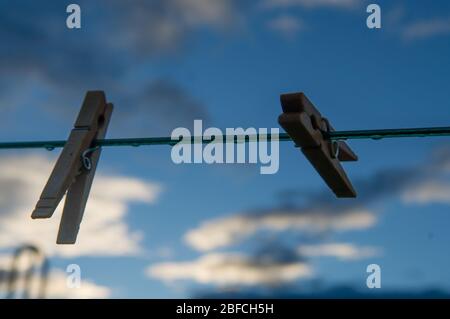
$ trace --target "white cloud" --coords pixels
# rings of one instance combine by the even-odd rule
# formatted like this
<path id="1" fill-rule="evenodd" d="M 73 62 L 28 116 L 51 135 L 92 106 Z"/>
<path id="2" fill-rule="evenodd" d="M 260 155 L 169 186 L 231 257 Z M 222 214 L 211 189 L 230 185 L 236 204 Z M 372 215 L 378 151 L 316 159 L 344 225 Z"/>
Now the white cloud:
<path id="1" fill-rule="evenodd" d="M 88 279 L 82 279 L 81 283 L 79 288 L 69 288 L 66 283 L 67 277 L 63 271 L 59 270 L 54 270 L 49 274 L 45 291 L 45 298 L 56 299 L 101 299 L 111 297 L 112 292 L 111 289 L 105 286 L 99 285 Z M 33 277 L 31 282 L 29 294 L 29 298 L 38 298 L 40 283 L 38 277 Z M 15 296 L 22 296 L 23 290 L 22 282 L 17 282 L 18 290 L 15 291 Z M 6 284 L 2 284 L 0 290 L 0 295 L 6 295 Z"/>
<path id="2" fill-rule="evenodd" d="M 425 20 L 416 22 L 409 25 L 404 28 L 403 33 L 403 37 L 408 40 L 413 40 L 427 38 L 434 36 L 443 35 L 450 35 L 450 18 L 434 18 L 436 19 Z"/>
<path id="3" fill-rule="evenodd" d="M 322 232 L 330 230 L 343 231 L 357 229 L 365 229 L 374 225 L 376 221 L 375 215 L 365 210 L 360 210 L 355 209 L 344 212 L 340 212 L 335 214 L 318 210 L 314 210 L 294 213 L 290 212 L 276 211 L 268 214 L 256 215 L 237 215 L 205 222 L 197 228 L 191 230 L 186 234 L 184 238 L 187 243 L 194 248 L 201 251 L 206 251 L 228 246 L 236 243 L 262 230 L 268 230 L 278 232 L 290 230 L 301 230 L 307 232 Z"/>
<path id="4" fill-rule="evenodd" d="M 182 262 L 170 262 L 155 264 L 148 267 L 146 273 L 150 277 L 156 278 L 168 282 L 176 280 L 191 280 L 203 284 L 211 284 L 221 286 L 243 286 L 266 285 L 275 285 L 300 279 L 310 277 L 313 275 L 312 269 L 305 263 L 297 261 L 288 262 L 264 261 L 238 254 L 226 253 L 216 253 L 205 255 L 194 261 Z"/>
<path id="5" fill-rule="evenodd" d="M 66 283 L 67 275 L 63 270 L 55 269 L 49 272 L 45 293 L 45 298 L 106 298 L 110 297 L 112 292 L 110 288 L 97 284 L 91 280 L 82 278 L 81 283 L 79 288 L 69 288 Z M 12 259 L 12 255 L 0 255 L 0 272 L 4 270 L 7 274 L 10 270 Z M 31 288 L 30 297 L 37 297 L 40 284 L 40 277 L 36 275 L 32 277 L 30 286 Z M 30 264 L 27 258 L 20 258 L 16 266 L 16 270 L 22 273 L 30 267 Z M 2 277 L 0 281 L 0 295 L 5 295 L 7 287 L 6 282 L 6 278 Z M 16 292 L 16 296 L 22 294 L 23 290 L 23 276 L 21 276 L 19 281 L 16 286 L 20 290 Z"/>
<path id="6" fill-rule="evenodd" d="M 362 2 L 358 0 L 266 0 L 263 4 L 264 7 L 286 7 L 299 6 L 307 8 L 329 7 L 342 8 L 353 8 Z"/>
<path id="7" fill-rule="evenodd" d="M 11 256 L 5 254 L 1 254 L 0 257 L 0 270 L 8 269 L 10 266 L 12 261 L 11 260 Z"/>
<path id="8" fill-rule="evenodd" d="M 328 243 L 324 244 L 302 245 L 298 248 L 298 253 L 303 256 L 310 257 L 335 257 L 341 260 L 354 260 L 378 256 L 380 253 L 380 249 L 373 247 L 360 247 L 352 244 L 344 243 Z"/>
<path id="9" fill-rule="evenodd" d="M 405 190 L 402 196 L 403 200 L 408 203 L 423 203 L 421 204 L 430 203 L 450 203 L 450 184 L 438 181 L 427 181 L 411 187 Z"/>
<path id="10" fill-rule="evenodd" d="M 46 294 L 46 298 L 66 298 L 87 299 L 91 299 L 95 298 L 97 299 L 110 297 L 112 292 L 110 288 L 103 286 L 99 285 L 88 279 L 82 279 L 79 288 L 69 288 L 66 283 L 67 277 L 66 273 L 62 271 L 55 271 L 55 270 L 51 272 L 48 281 L 48 286 Z"/>
<path id="11" fill-rule="evenodd" d="M 173 2 L 177 12 L 182 16 L 185 22 L 189 25 L 211 25 L 209 26 L 225 25 L 229 24 L 235 17 L 237 13 L 234 6 L 234 2 L 230 0 L 217 0 L 213 1 L 207 0 L 174 0 Z"/>
<path id="12" fill-rule="evenodd" d="M 294 17 L 286 15 L 282 15 L 271 20 L 267 23 L 269 29 L 278 33 L 287 38 L 291 38 L 295 36 L 303 27 L 303 25 L 300 20 Z"/>
<path id="13" fill-rule="evenodd" d="M 186 243 L 197 250 L 208 252 L 197 260 L 185 262 L 169 262 L 150 265 L 146 275 L 166 281 L 185 279 L 201 283 L 208 283 L 216 285 L 256 285 L 292 282 L 300 278 L 308 277 L 313 274 L 313 267 L 309 262 L 309 258 L 328 257 L 337 258 L 340 262 L 380 256 L 382 252 L 382 247 L 360 246 L 356 244 L 322 241 L 338 232 L 366 229 L 375 225 L 377 218 L 375 214 L 360 207 L 378 202 L 387 196 L 400 195 L 418 183 L 439 178 L 449 171 L 449 148 L 441 148 L 432 158 L 427 160 L 425 165 L 399 170 L 389 170 L 378 172 L 365 184 L 358 201 L 341 205 L 327 202 L 318 197 L 312 200 L 306 208 L 298 209 L 262 211 L 258 213 L 243 213 L 206 221 L 197 227 L 187 232 L 184 237 Z M 261 231 L 265 238 L 270 238 L 269 245 L 267 241 L 259 241 L 249 247 L 257 247 L 256 255 L 249 256 L 224 253 L 213 253 L 209 251 L 241 243 Z M 277 238 L 290 230 L 301 236 L 294 249 L 286 249 L 287 253 L 282 249 L 286 243 L 290 246 L 293 241 L 278 241 L 283 245 L 277 246 Z M 441 185 L 427 190 L 422 200 L 432 198 L 443 200 L 448 199 L 447 192 Z M 300 244 L 304 238 L 311 240 L 304 244 Z M 269 270 L 263 274 L 262 269 Z"/>
<path id="14" fill-rule="evenodd" d="M 135 202 L 150 203 L 155 201 L 161 189 L 159 185 L 151 183 L 135 178 L 97 174 L 90 195 L 76 245 L 59 246 L 55 244 L 64 199 L 51 219 L 37 220 L 32 220 L 30 216 L 54 164 L 48 157 L 41 155 L 22 155 L 18 156 L 0 157 L 0 248 L 4 249 L 13 248 L 25 243 L 31 243 L 39 247 L 48 255 L 57 255 L 65 257 L 73 257 L 83 255 L 127 255 L 139 253 L 141 249 L 140 243 L 143 236 L 141 232 L 130 230 L 125 219 L 130 204 Z"/>
<path id="15" fill-rule="evenodd" d="M 153 1 L 141 1 L 136 5 L 131 6 L 120 0 L 111 1 L 111 6 L 114 12 L 119 12 L 117 19 L 122 27 L 116 33 L 119 37 L 118 44 L 126 44 L 140 48 L 146 48 L 150 53 L 155 50 L 163 50 L 178 49 L 183 40 L 191 33 L 199 29 L 204 28 L 216 31 L 219 29 L 231 28 L 241 21 L 241 17 L 237 7 L 238 1 L 230 0 L 167 0 L 156 3 Z M 112 44 L 117 43 L 116 39 Z"/>

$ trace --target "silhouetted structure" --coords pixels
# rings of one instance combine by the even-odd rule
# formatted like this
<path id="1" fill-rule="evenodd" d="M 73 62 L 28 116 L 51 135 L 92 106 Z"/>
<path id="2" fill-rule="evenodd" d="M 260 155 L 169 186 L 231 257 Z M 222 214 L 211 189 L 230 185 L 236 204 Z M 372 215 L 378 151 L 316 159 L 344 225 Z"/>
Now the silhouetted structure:
<path id="1" fill-rule="evenodd" d="M 6 272 L 7 282 L 7 293 L 6 297 L 10 299 L 15 298 L 20 298 L 20 295 L 17 295 L 18 291 L 18 283 L 23 275 L 24 284 L 21 298 L 26 299 L 30 298 L 31 286 L 33 275 L 37 270 L 36 266 L 40 266 L 40 270 L 38 274 L 40 278 L 39 288 L 37 298 L 45 298 L 45 294 L 48 275 L 49 267 L 49 261 L 42 252 L 36 246 L 30 245 L 25 245 L 16 249 L 12 261 L 11 267 L 9 272 Z M 19 261 L 25 254 L 29 254 L 30 265 L 23 272 L 19 267 Z"/>

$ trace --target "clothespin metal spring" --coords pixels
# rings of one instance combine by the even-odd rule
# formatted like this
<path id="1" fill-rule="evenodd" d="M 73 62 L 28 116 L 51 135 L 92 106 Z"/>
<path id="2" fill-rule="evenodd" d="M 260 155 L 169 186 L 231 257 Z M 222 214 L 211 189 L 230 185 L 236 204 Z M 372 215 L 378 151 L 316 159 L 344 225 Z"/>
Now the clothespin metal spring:
<path id="1" fill-rule="evenodd" d="M 92 167 L 92 162 L 90 156 L 87 156 L 90 154 L 94 152 L 99 149 L 100 149 L 100 146 L 95 146 L 90 148 L 89 148 L 84 151 L 81 156 L 81 158 L 83 165 L 84 168 L 89 171 Z"/>

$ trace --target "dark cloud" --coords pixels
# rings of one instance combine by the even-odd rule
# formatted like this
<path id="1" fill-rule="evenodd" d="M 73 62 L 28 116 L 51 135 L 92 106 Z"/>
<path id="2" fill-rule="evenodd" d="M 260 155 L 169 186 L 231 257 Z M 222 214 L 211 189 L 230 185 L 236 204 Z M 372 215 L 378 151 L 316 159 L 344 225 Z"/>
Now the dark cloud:
<path id="1" fill-rule="evenodd" d="M 148 133 L 156 134 L 169 135 L 174 128 L 179 127 L 184 127 L 192 129 L 194 119 L 201 119 L 209 123 L 209 116 L 204 105 L 198 100 L 193 97 L 179 85 L 167 79 L 158 79 L 149 83 L 146 87 L 135 94 L 124 94 L 122 99 L 116 102 L 115 116 L 113 118 L 113 126 L 115 119 L 118 119 L 119 128 L 124 128 L 123 134 L 133 134 L 144 131 Z M 143 118 L 143 114 L 148 115 Z"/>
<path id="2" fill-rule="evenodd" d="M 288 197 L 289 201 L 278 207 L 251 210 L 227 217 L 204 222 L 198 227 L 187 232 L 184 238 L 187 244 L 200 251 L 211 251 L 238 246 L 244 244 L 254 252 L 247 256 L 254 264 L 277 263 L 286 264 L 302 262 L 305 266 L 312 267 L 310 259 L 316 257 L 333 257 L 343 260 L 353 260 L 376 256 L 380 251 L 378 247 L 360 246 L 350 243 L 333 242 L 333 235 L 337 232 L 366 229 L 373 226 L 386 201 L 403 199 L 404 194 L 412 188 L 425 184 L 432 180 L 446 176 L 450 173 L 450 148 L 446 146 L 440 148 L 433 152 L 420 164 L 407 167 L 383 169 L 355 182 L 359 198 L 347 200 L 336 199 L 327 188 L 314 192 L 303 192 L 297 193 L 295 189 L 282 191 L 283 198 Z M 317 297 L 339 295 L 341 291 L 327 291 L 317 293 Z M 295 204 L 292 198 L 300 193 L 303 204 Z M 404 293 L 389 292 L 386 296 L 393 298 L 404 295 Z M 359 292 L 347 291 L 342 296 L 359 296 Z M 293 277 L 281 285 L 292 285 L 298 278 Z M 363 294 L 360 297 L 371 297 Z M 310 294 L 304 293 L 305 298 Z"/>
<path id="3" fill-rule="evenodd" d="M 310 277 L 312 273 L 310 267 L 304 263 L 296 260 L 292 260 L 268 259 L 261 256 L 248 256 L 240 254 L 224 254 L 216 253 L 205 255 L 196 260 L 187 262 L 170 262 L 155 264 L 147 268 L 146 272 L 148 276 L 166 281 L 183 280 L 192 280 L 204 284 L 210 284 L 233 289 L 243 286 L 261 286 L 274 287 L 283 285 L 295 279 L 301 279 Z"/>
<path id="4" fill-rule="evenodd" d="M 87 89 L 104 89 L 122 111 L 115 111 L 121 115 L 116 122 L 133 116 L 147 122 L 157 119 L 161 126 L 173 127 L 186 124 L 194 118 L 205 117 L 205 107 L 172 79 L 158 80 L 158 74 L 147 77 L 133 75 L 133 71 L 148 67 L 150 61 L 156 62 L 173 54 L 181 55 L 195 32 L 205 29 L 216 31 L 226 30 L 234 27 L 239 19 L 238 7 L 242 7 L 241 2 L 230 0 L 208 1 L 204 0 L 128 1 L 115 0 L 103 1 L 78 0 L 82 12 L 82 28 L 78 30 L 66 29 L 66 2 L 25 0 L 14 2 L 0 0 L 0 81 L 4 84 L 0 90 L 0 100 L 11 109 L 12 96 L 37 94 L 43 97 L 33 107 L 68 113 L 67 107 L 81 100 Z"/>
<path id="5" fill-rule="evenodd" d="M 231 25 L 237 14 L 235 1 L 230 0 L 212 1 L 191 0 L 147 1 L 139 1 L 127 2 L 118 0 L 100 1 L 81 0 L 77 2 L 82 9 L 82 28 L 78 30 L 70 30 L 66 28 L 65 21 L 67 15 L 65 11 L 67 3 L 62 2 L 25 0 L 18 2 L 1 1 L 0 6 L 0 30 L 1 42 L 0 59 L 3 72 L 21 73 L 38 75 L 58 86 L 88 83 L 109 82 L 137 64 L 136 58 L 141 56 L 141 61 L 153 57 L 159 53 L 166 53 L 175 49 L 178 53 L 183 41 L 192 32 L 200 28 L 212 28 Z"/>
<path id="6" fill-rule="evenodd" d="M 254 255 L 254 259 L 262 263 L 284 263 L 305 262 L 307 259 L 300 255 L 296 250 L 291 247 L 276 240 L 272 240 L 274 241 L 267 242 L 258 247 L 258 248 Z"/>
<path id="7" fill-rule="evenodd" d="M 394 168 L 389 168 L 377 171 L 369 176 L 364 178 L 357 179 L 353 182 L 358 193 L 358 197 L 354 199 L 338 199 L 324 186 L 323 190 L 317 191 L 298 191 L 294 189 L 283 190 L 282 194 L 288 194 L 289 199 L 288 206 L 284 202 L 282 206 L 266 209 L 256 209 L 245 213 L 246 217 L 261 218 L 265 216 L 276 216 L 279 214 L 290 214 L 294 216 L 319 213 L 331 216 L 335 216 L 344 215 L 351 211 L 368 209 L 373 204 L 380 204 L 389 200 L 401 198 L 403 194 L 407 191 L 430 181 L 441 179 L 449 176 L 450 172 L 450 147 L 446 146 L 441 146 L 433 151 L 424 161 L 419 164 L 408 167 Z M 313 239 L 317 239 L 321 240 L 329 235 L 329 230 L 321 234 L 314 234 Z M 303 204 L 295 205 L 294 198 L 295 195 L 299 196 Z M 310 240 L 312 237 L 302 237 L 302 240 Z"/>
<path id="8" fill-rule="evenodd" d="M 328 207 L 333 214 L 351 207 L 366 207 L 372 204 L 399 197 L 407 190 L 414 186 L 433 180 L 441 178 L 450 173 L 450 148 L 446 145 L 437 148 L 428 155 L 420 164 L 416 165 L 393 168 L 388 168 L 380 170 L 364 178 L 354 179 L 354 184 L 358 194 L 357 198 L 348 200 L 336 199 L 327 188 L 315 193 L 310 193 L 307 207 Z"/>
<path id="9" fill-rule="evenodd" d="M 0 63 L 3 76 L 12 76 L 11 80 L 24 83 L 31 77 L 42 82 L 44 88 L 49 85 L 63 90 L 76 89 L 84 89 L 95 84 L 104 85 L 111 81 L 124 67 L 120 57 L 113 52 L 109 52 L 110 47 L 102 34 L 95 27 L 72 31 L 65 28 L 65 6 L 64 2 L 46 1 L 24 1 L 11 3 L 6 1 L 1 4 L 0 15 L 0 35 L 2 39 L 0 47 Z"/>
<path id="10" fill-rule="evenodd" d="M 450 293 L 444 289 L 437 287 L 431 287 L 427 289 L 413 289 L 409 290 L 399 289 L 380 289 L 364 290 L 351 286 L 340 285 L 327 288 L 315 289 L 310 290 L 304 289 L 298 289 L 286 290 L 284 286 L 282 289 L 262 290 L 249 290 L 206 292 L 199 292 L 194 294 L 193 298 L 233 299 L 251 299 L 264 298 L 269 299 L 273 298 L 278 299 L 309 299 L 313 298 L 326 299 L 332 298 L 369 299 L 375 298 L 380 299 L 445 299 L 450 298 Z"/>

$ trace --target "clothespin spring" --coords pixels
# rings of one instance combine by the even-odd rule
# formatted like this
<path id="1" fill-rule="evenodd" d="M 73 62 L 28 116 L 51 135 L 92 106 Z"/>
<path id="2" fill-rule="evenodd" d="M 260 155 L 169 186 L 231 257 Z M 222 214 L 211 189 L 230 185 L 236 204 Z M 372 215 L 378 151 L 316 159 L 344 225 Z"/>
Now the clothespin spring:
<path id="1" fill-rule="evenodd" d="M 100 146 L 94 146 L 96 147 L 89 148 L 84 151 L 81 156 L 81 158 L 84 168 L 89 171 L 90 169 L 91 171 L 92 166 L 91 157 L 90 159 L 89 155 L 100 148 Z"/>
<path id="2" fill-rule="evenodd" d="M 319 128 L 324 136 L 326 138 L 329 140 L 329 144 L 330 154 L 332 158 L 338 158 L 340 149 L 338 140 L 333 140 L 329 139 L 330 134 L 333 130 L 327 118 L 323 117 L 322 116 L 322 120 L 325 125 L 325 130 L 319 127 Z"/>

